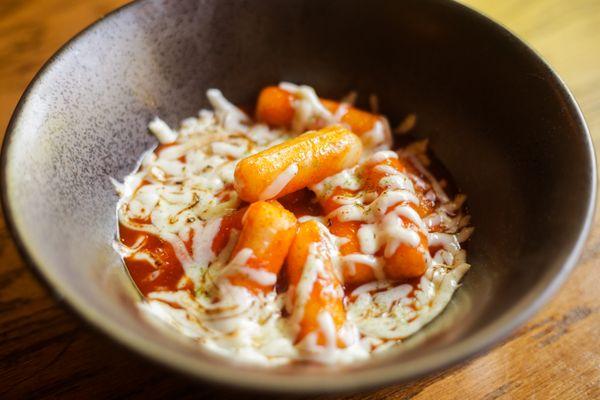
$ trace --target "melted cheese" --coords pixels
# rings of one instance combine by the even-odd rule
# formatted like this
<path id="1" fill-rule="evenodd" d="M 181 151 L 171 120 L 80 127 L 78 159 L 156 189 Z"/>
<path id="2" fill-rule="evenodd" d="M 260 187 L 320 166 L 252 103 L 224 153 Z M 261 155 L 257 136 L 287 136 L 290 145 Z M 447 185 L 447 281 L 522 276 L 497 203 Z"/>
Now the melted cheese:
<path id="1" fill-rule="evenodd" d="M 374 125 L 372 129 L 366 132 L 362 136 L 363 140 L 370 146 L 374 147 L 382 144 L 385 140 L 386 136 L 383 123 L 381 121 L 377 121 Z"/>
<path id="2" fill-rule="evenodd" d="M 295 99 L 293 103 L 294 111 L 294 119 L 292 123 L 292 130 L 297 133 L 303 133 L 319 119 L 328 124 L 333 124 L 338 122 L 330 112 L 322 104 L 313 88 L 303 85 L 296 85 L 288 82 L 284 82 L 279 85 L 281 89 L 293 94 Z"/>
<path id="3" fill-rule="evenodd" d="M 259 284 L 259 285 L 267 287 L 275 284 L 277 277 L 274 273 L 261 269 L 251 268 L 247 266 L 248 261 L 254 256 L 252 249 L 244 248 L 239 251 L 236 255 L 221 272 L 221 276 L 225 278 L 230 275 L 236 274 L 240 274 Z"/>
<path id="4" fill-rule="evenodd" d="M 265 200 L 275 198 L 287 185 L 296 175 L 298 172 L 298 164 L 293 163 L 277 176 L 277 178 L 262 192 L 260 196 L 260 200 Z"/>
<path id="5" fill-rule="evenodd" d="M 157 117 L 149 124 L 149 128 L 152 133 L 156 136 L 160 143 L 164 144 L 173 143 L 177 138 L 177 133 L 172 130 L 164 121 Z"/>
<path id="6" fill-rule="evenodd" d="M 360 189 L 362 185 L 362 181 L 358 175 L 357 167 L 353 167 L 342 171 L 325 179 L 311 187 L 311 190 L 315 192 L 319 198 L 327 198 L 335 188 L 340 188 L 352 191 Z"/>
<path id="7" fill-rule="evenodd" d="M 173 291 L 153 291 L 139 307 L 153 323 L 161 321 L 214 353 L 245 363 L 273 366 L 300 360 L 309 360 L 328 364 L 351 363 L 389 349 L 420 329 L 443 310 L 469 266 L 460 244 L 472 234 L 468 216 L 461 213 L 465 197 L 460 195 L 450 200 L 439 183 L 423 165 L 425 145 L 412 146 L 402 151 L 418 171 L 418 175 L 401 173 L 383 163 L 386 159 L 399 157 L 390 147 L 389 125 L 384 117 L 364 136 L 366 147 L 362 164 L 329 177 L 310 188 L 322 200 L 340 188 L 352 193 L 332 197 L 341 206 L 327 216 L 304 216 L 299 221 L 318 220 L 324 241 L 311 246 L 300 281 L 285 293 L 254 294 L 242 287 L 232 285 L 227 278 L 235 272 L 263 286 L 275 285 L 278 276 L 268 271 L 249 267 L 248 262 L 254 255 L 250 249 L 242 249 L 230 260 L 239 233 L 233 229 L 224 248 L 217 255 L 213 251 L 213 243 L 221 228 L 223 217 L 240 207 L 240 201 L 232 187 L 237 160 L 286 140 L 314 125 L 339 123 L 349 106 L 344 103 L 332 114 L 323 106 L 312 88 L 282 82 L 281 87 L 294 95 L 295 118 L 290 132 L 255 123 L 214 88 L 206 93 L 214 111 L 201 110 L 196 117 L 186 118 L 177 132 L 157 117 L 149 123 L 149 129 L 164 146 L 144 154 L 134 172 L 126 177 L 122 183 L 112 180 L 119 195 L 118 218 L 122 226 L 156 236 L 171 246 L 194 290 L 184 290 L 181 284 Z M 306 304 L 319 277 L 326 274 L 324 261 L 331 262 L 337 278 L 342 282 L 343 270 L 354 271 L 357 264 L 371 266 L 378 280 L 359 286 L 344 300 L 348 319 L 337 332 L 331 313 L 323 311 L 318 315 L 318 330 L 309 334 L 298 344 L 295 340 Z M 386 280 L 383 256 L 390 256 L 402 244 L 418 248 L 427 256 L 427 270 L 415 287 Z M 358 237 L 360 252 L 341 256 L 339 248 L 349 240 L 332 235 L 326 227 L 330 218 L 359 222 Z M 156 277 L 159 266 L 151 253 L 144 250 L 141 236 L 130 248 L 117 241 L 114 247 L 122 256 L 146 263 L 157 270 L 149 278 Z M 266 199 L 276 197 L 299 171 L 294 163 L 281 173 L 260 196 Z M 363 190 L 362 169 L 372 165 L 384 175 L 378 182 L 382 193 Z M 436 206 L 431 214 L 422 218 L 414 209 L 420 202 L 417 190 Z M 345 295 L 340 286 L 330 285 L 322 289 L 326 295 L 341 298 Z M 421 235 L 425 235 L 435 253 L 431 255 L 421 244 Z M 325 339 L 323 344 L 318 343 L 319 333 Z M 296 294 L 293 304 L 289 295 L 292 291 Z M 338 339 L 347 346 L 340 349 Z M 290 315 L 281 315 L 285 307 Z"/>
<path id="8" fill-rule="evenodd" d="M 396 152 L 389 150 L 383 150 L 376 152 L 369 157 L 365 162 L 366 165 L 374 165 L 379 164 L 386 160 L 391 158 L 396 159 L 398 158 L 398 154 Z"/>

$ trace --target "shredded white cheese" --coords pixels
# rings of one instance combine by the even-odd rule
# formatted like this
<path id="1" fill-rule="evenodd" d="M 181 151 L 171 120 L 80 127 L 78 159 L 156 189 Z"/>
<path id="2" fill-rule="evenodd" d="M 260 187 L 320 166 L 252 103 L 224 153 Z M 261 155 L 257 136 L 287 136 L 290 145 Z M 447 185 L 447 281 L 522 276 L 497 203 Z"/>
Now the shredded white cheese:
<path id="1" fill-rule="evenodd" d="M 144 154 L 135 172 L 125 177 L 123 183 L 112 180 L 119 195 L 118 216 L 121 225 L 159 238 L 171 246 L 194 290 L 190 292 L 181 281 L 174 291 L 154 291 L 139 306 L 145 316 L 162 327 L 166 324 L 214 353 L 245 363 L 273 366 L 300 360 L 309 360 L 327 364 L 352 363 L 400 344 L 402 340 L 420 329 L 443 310 L 469 266 L 461 245 L 473 232 L 468 216 L 461 213 L 465 197 L 460 195 L 452 200 L 423 164 L 425 145 L 413 146 L 398 153 L 392 151 L 389 125 L 383 116 L 363 138 L 365 150 L 362 164 L 329 177 L 310 188 L 320 200 L 327 199 L 339 188 L 347 192 L 332 198 L 340 206 L 327 216 L 303 216 L 298 221 L 318 221 L 323 240 L 311 246 L 300 281 L 285 292 L 253 293 L 243 287 L 233 285 L 229 278 L 238 274 L 266 288 L 277 284 L 277 275 L 269 271 L 248 266 L 254 255 L 251 249 L 243 248 L 231 258 L 239 232 L 233 229 L 224 248 L 215 254 L 213 244 L 226 215 L 239 208 L 241 203 L 232 185 L 238 160 L 286 140 L 314 126 L 340 123 L 350 104 L 342 104 L 332 113 L 321 103 L 313 88 L 283 82 L 280 87 L 293 94 L 295 115 L 291 130 L 274 129 L 254 122 L 215 88 L 206 93 L 214 110 L 201 110 L 197 116 L 182 121 L 180 131 L 174 131 L 158 117 L 150 122 L 149 129 L 164 146 Z M 307 304 L 317 281 L 332 272 L 339 283 L 347 273 L 354 274 L 358 264 L 372 267 L 376 280 L 362 285 L 345 297 L 346 321 L 338 328 L 330 312 L 323 310 L 317 317 L 318 328 L 296 343 L 295 338 Z M 390 256 L 402 245 L 416 248 L 426 256 L 427 269 L 417 286 L 388 281 L 384 271 L 385 258 Z M 343 222 L 357 222 L 361 224 L 357 232 L 360 252 L 342 255 L 339 248 L 349 241 L 331 234 L 327 226 L 334 217 Z M 160 267 L 141 237 L 130 248 L 117 241 L 113 247 L 124 257 L 146 263 L 156 270 L 148 278 L 157 279 Z M 297 164 L 291 164 L 266 186 L 261 199 L 276 198 L 299 172 Z M 400 156 L 410 161 L 418 173 L 401 173 L 383 162 Z M 379 191 L 365 190 L 364 170 L 371 167 L 384 176 L 378 181 Z M 432 213 L 422 218 L 416 210 L 421 201 L 417 191 L 435 206 Z M 339 299 L 344 297 L 341 285 L 327 284 L 321 294 Z M 423 236 L 431 249 L 423 247 Z M 284 308 L 290 315 L 284 318 Z"/>
<path id="2" fill-rule="evenodd" d="M 149 123 L 149 128 L 152 133 L 156 136 L 160 143 L 167 144 L 175 142 L 177 138 L 177 133 L 172 130 L 163 120 L 156 116 L 153 121 Z"/>
<path id="3" fill-rule="evenodd" d="M 296 175 L 298 172 L 298 165 L 295 163 L 293 163 L 277 176 L 275 180 L 269 184 L 261 194 L 260 196 L 260 200 L 265 200 L 275 198 L 288 184 Z"/>

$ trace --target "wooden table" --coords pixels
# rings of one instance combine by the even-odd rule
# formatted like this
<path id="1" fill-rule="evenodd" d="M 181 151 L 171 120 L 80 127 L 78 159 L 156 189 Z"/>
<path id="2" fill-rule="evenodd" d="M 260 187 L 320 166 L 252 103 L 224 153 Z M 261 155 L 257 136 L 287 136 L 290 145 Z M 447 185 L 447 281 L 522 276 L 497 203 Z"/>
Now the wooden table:
<path id="1" fill-rule="evenodd" d="M 47 397 L 90 398 L 149 398 L 174 397 L 239 398 L 240 394 L 199 386 L 130 354 L 93 331 L 61 306 L 38 281 L 24 264 L 2 222 L 0 225 L 0 398 Z M 598 294 L 600 283 L 600 224 L 596 223 L 578 267 L 556 297 L 535 318 L 506 341 L 485 355 L 439 374 L 405 385 L 389 387 L 376 392 L 335 398 L 359 399 L 408 398 L 422 399 L 479 398 L 483 399 L 512 398 L 600 398 L 600 302 Z M 600 144 L 600 0 L 467 0 L 466 2 L 506 25 L 540 52 L 566 81 L 580 103 L 596 142 Z M 0 132 L 4 132 L 19 97 L 34 74 L 59 46 L 87 25 L 127 1 L 117 0 L 0 0 Z"/>

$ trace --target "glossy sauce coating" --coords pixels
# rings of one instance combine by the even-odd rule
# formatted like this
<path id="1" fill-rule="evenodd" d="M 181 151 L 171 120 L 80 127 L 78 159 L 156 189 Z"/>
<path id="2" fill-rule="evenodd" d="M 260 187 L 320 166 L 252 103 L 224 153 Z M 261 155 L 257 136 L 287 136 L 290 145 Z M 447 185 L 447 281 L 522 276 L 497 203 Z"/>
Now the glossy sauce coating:
<path id="1" fill-rule="evenodd" d="M 294 96 L 285 90 L 275 86 L 271 86 L 262 90 L 257 100 L 256 115 L 258 121 L 264 122 L 271 126 L 278 127 L 290 127 L 294 118 L 295 111 L 293 107 Z M 375 114 L 360 110 L 354 107 L 331 100 L 325 99 L 320 99 L 321 103 L 333 114 L 337 113 L 340 106 L 344 107 L 344 111 L 341 115 L 341 122 L 349 126 L 352 132 L 360 136 L 371 130 L 378 121 L 381 121 L 381 117 Z"/>
<path id="2" fill-rule="evenodd" d="M 384 265 L 385 276 L 390 279 L 397 280 L 413 278 L 420 276 L 425 273 L 427 266 L 427 259 L 429 252 L 427 238 L 423 233 L 419 233 L 420 243 L 416 248 L 405 244 L 400 244 L 395 252 L 390 256 L 385 257 L 386 261 Z M 400 173 L 415 172 L 410 165 L 397 158 L 388 158 L 381 162 L 370 166 L 365 173 L 366 175 L 366 187 L 381 194 L 385 189 L 381 184 L 381 180 L 388 175 L 377 166 L 388 166 Z M 430 213 L 432 211 L 428 206 L 427 202 L 422 201 L 423 193 L 417 188 L 417 195 L 420 199 L 419 204 L 408 204 L 422 217 Z M 413 222 L 404 217 L 400 217 L 405 225 L 414 226 Z M 388 209 L 392 210 L 396 205 L 393 205 Z"/>
<path id="3" fill-rule="evenodd" d="M 290 140 L 243 159 L 236 165 L 234 186 L 241 199 L 248 202 L 278 198 L 317 183 L 330 176 L 355 165 L 358 161 L 362 152 L 362 145 L 359 138 L 346 129 L 339 126 L 333 126 L 316 131 L 310 131 Z M 278 186 L 278 180 L 282 180 Z"/>
<path id="4" fill-rule="evenodd" d="M 336 331 L 340 329 L 346 319 L 346 315 L 343 303 L 343 298 L 338 294 L 342 289 L 341 284 L 334 272 L 331 257 L 325 250 L 324 237 L 321 228 L 316 221 L 307 221 L 300 224 L 296 235 L 287 258 L 287 274 L 290 286 L 289 292 L 292 296 L 292 305 L 300 299 L 300 284 L 304 274 L 315 273 L 314 281 L 309 286 L 309 293 L 308 298 L 300 310 L 294 305 L 295 312 L 300 314 L 299 319 L 299 331 L 295 341 L 300 341 L 311 333 L 317 334 L 317 344 L 322 345 L 326 344 L 326 338 L 321 329 L 320 314 L 327 313 L 332 319 Z M 311 252 L 319 267 L 312 265 L 307 268 L 307 261 Z"/>
<path id="5" fill-rule="evenodd" d="M 271 291 L 275 285 L 277 276 L 286 257 L 289 248 L 296 233 L 296 219 L 294 215 L 283 207 L 276 201 L 260 201 L 250 205 L 242 218 L 242 229 L 238 240 L 232 254 L 233 260 L 242 252 L 247 251 L 249 255 L 243 268 L 248 268 L 249 273 L 245 274 L 238 270 L 225 275 L 231 284 L 245 287 L 253 292 L 263 291 L 267 293 Z M 254 280 L 252 274 L 257 275 Z"/>
<path id="6" fill-rule="evenodd" d="M 164 303 L 181 309 L 169 316 L 172 322 L 202 337 L 211 348 L 268 363 L 290 360 L 353 360 L 365 357 L 391 340 L 407 338 L 429 320 L 437 290 L 454 291 L 452 279 L 460 279 L 466 268 L 459 243 L 469 237 L 468 217 L 457 211 L 465 196 L 450 201 L 444 192 L 445 182 L 436 180 L 426 168 L 431 165 L 424 153 L 427 143 L 422 141 L 393 152 L 391 134 L 386 117 L 362 111 L 347 104 L 318 98 L 311 87 L 283 82 L 279 87 L 264 88 L 255 109 L 258 125 L 214 88 L 207 93 L 214 111 L 202 110 L 197 118 L 186 119 L 177 133 L 163 123 L 149 128 L 163 144 L 142 159 L 140 170 L 116 186 L 121 196 L 119 212 L 122 248 L 119 248 L 133 279 L 144 294 L 155 293 L 147 299 L 148 306 L 164 312 Z M 440 265 L 456 265 L 463 268 L 436 268 Z M 441 223 L 440 234 L 430 233 Z M 269 129 L 267 125 L 286 129 Z"/>
<path id="7" fill-rule="evenodd" d="M 139 252 L 148 252 L 154 258 L 155 262 L 154 266 L 144 259 L 137 259 L 134 257 L 125 257 L 124 259 L 131 277 L 142 294 L 146 295 L 155 291 L 174 291 L 180 288 L 185 289 L 191 289 L 191 282 L 186 282 L 184 271 L 171 245 L 163 240 L 151 234 L 145 232 L 134 230 L 120 224 L 119 227 L 119 238 L 120 242 L 129 247 L 139 244 Z"/>

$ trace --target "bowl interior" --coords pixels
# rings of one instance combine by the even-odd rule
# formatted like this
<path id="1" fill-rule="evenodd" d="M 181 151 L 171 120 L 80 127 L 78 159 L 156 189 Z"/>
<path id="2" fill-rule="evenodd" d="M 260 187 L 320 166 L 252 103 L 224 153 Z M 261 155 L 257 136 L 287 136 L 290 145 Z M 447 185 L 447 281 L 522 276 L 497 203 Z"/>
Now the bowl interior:
<path id="1" fill-rule="evenodd" d="M 520 41 L 483 17 L 455 3 L 436 1 L 300 1 L 147 0 L 135 3 L 93 26 L 59 53 L 38 76 L 15 115 L 5 147 L 5 206 L 22 248 L 52 286 L 86 318 L 137 350 L 192 374 L 232 384 L 284 390 L 337 390 L 412 378 L 481 350 L 523 321 L 559 282 L 574 262 L 587 229 L 595 192 L 594 160 L 588 135 L 577 107 L 555 74 Z M 407 343 L 405 350 L 371 362 L 337 369 L 311 366 L 299 366 L 270 370 L 240 367 L 210 356 L 189 342 L 143 319 L 136 310 L 137 296 L 111 243 L 116 229 L 115 206 L 117 197 L 108 177 L 120 180 L 133 170 L 141 154 L 156 142 L 145 128 L 155 114 L 174 126 L 206 105 L 205 90 L 214 86 L 239 105 L 253 103 L 259 88 L 282 80 L 313 85 L 325 97 L 340 97 L 354 88 L 364 97 L 377 93 L 381 108 L 396 124 L 411 111 L 418 115 L 417 136 L 429 138 L 432 149 L 451 172 L 460 190 L 467 194 L 475 232 L 468 249 L 472 268 L 445 313 Z"/>

